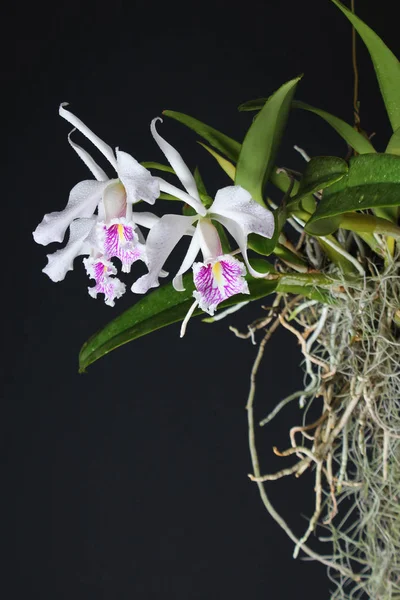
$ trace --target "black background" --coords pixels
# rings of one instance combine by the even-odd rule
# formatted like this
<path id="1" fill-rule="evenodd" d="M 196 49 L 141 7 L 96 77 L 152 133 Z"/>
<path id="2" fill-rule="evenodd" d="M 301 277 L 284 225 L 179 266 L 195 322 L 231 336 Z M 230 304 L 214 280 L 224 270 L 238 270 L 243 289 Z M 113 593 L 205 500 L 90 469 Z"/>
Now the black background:
<path id="1" fill-rule="evenodd" d="M 230 322 L 242 327 L 262 313 L 257 302 L 231 318 L 210 326 L 193 319 L 184 340 L 180 340 L 178 324 L 127 345 L 92 366 L 84 376 L 77 373 L 77 354 L 87 337 L 136 300 L 128 293 L 112 309 L 86 295 L 88 282 L 80 260 L 62 283 L 54 284 L 42 272 L 48 250 L 34 244 L 31 233 L 45 213 L 64 208 L 70 188 L 89 174 L 66 142 L 69 125 L 57 116 L 58 104 L 63 101 L 105 141 L 133 154 L 139 160 L 164 160 L 149 132 L 149 121 L 166 108 L 186 112 L 241 141 L 252 117 L 235 109 L 242 101 L 268 95 L 289 79 L 304 72 L 296 97 L 352 121 L 351 27 L 343 16 L 328 0 L 232 3 L 114 2 L 81 3 L 67 2 L 8 6 L 2 28 L 4 78 L 2 128 L 5 133 L 2 186 L 3 286 L 4 454 L 9 477 L 4 482 L 3 538 L 9 560 L 5 561 L 4 598 L 125 600 L 154 598 L 197 599 L 329 598 L 329 584 L 322 565 L 291 559 L 292 544 L 264 511 L 255 486 L 246 476 L 251 469 L 247 446 L 246 403 L 249 373 L 257 348 L 228 332 Z M 301 386 L 300 355 L 291 336 L 279 332 L 268 348 L 260 375 L 257 416 L 262 417 L 280 398 Z M 346 154 L 346 145 L 315 115 L 293 112 L 278 163 L 300 169 L 303 161 L 291 147 L 296 143 L 312 154 Z M 377 149 L 384 149 L 389 130 L 368 55 L 359 43 L 361 116 L 364 130 L 374 132 Z M 283 481 L 269 486 L 271 497 L 299 535 L 307 525 L 303 515 L 312 515 L 312 477 L 307 474 L 297 481 Z M 181 152 L 192 169 L 198 164 L 211 194 L 228 182 L 196 142 L 197 137 L 179 124 L 165 119 L 159 130 Z M 288 446 L 288 428 L 301 419 L 295 404 L 272 426 L 258 433 L 263 470 L 274 471 L 283 465 L 272 455 L 272 445 Z M 398 24 L 390 17 L 391 1 L 373 2 L 359 0 L 358 12 L 398 53 Z M 169 265 L 178 266 L 180 252 Z M 161 211 L 172 209 L 160 203 Z"/>

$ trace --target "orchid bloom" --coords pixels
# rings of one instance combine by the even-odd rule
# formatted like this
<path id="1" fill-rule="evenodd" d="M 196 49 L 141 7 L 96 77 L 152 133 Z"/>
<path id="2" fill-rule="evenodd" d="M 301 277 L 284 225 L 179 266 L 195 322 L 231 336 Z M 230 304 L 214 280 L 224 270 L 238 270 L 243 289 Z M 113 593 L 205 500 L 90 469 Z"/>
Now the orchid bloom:
<path id="1" fill-rule="evenodd" d="M 196 291 L 193 293 L 195 300 L 184 322 L 180 335 L 184 333 L 187 321 L 197 306 L 212 315 L 220 303 L 233 295 L 240 293 L 249 293 L 248 286 L 244 278 L 247 270 L 254 277 L 265 277 L 250 266 L 247 254 L 247 238 L 250 233 L 255 233 L 270 239 L 274 231 L 274 217 L 270 211 L 253 200 L 249 192 L 240 186 L 228 186 L 218 191 L 212 204 L 207 210 L 203 205 L 193 176 L 178 152 L 157 133 L 155 125 L 159 118 L 152 121 L 151 132 L 184 187 L 186 192 L 158 178 L 161 190 L 168 192 L 191 205 L 198 213 L 193 216 L 165 214 L 150 230 L 146 243 L 148 273 L 137 280 L 132 287 L 134 293 L 146 293 L 149 288 L 158 285 L 158 276 L 166 260 L 176 245 L 185 234 L 189 233 L 192 237 L 188 250 L 180 268 L 173 281 L 174 288 L 178 291 L 184 291 L 182 277 L 192 266 Z M 236 241 L 244 260 L 245 265 L 230 254 L 224 254 L 218 232 L 212 221 L 220 223 Z M 202 253 L 204 262 L 194 262 L 200 250 Z"/>
<path id="2" fill-rule="evenodd" d="M 95 134 L 78 118 L 65 108 L 65 103 L 60 105 L 59 114 L 75 127 L 68 137 L 69 143 L 92 173 L 96 180 L 81 181 L 71 190 L 66 208 L 59 212 L 53 212 L 45 215 L 33 234 L 34 239 L 38 244 L 46 245 L 52 242 L 62 242 L 69 227 L 69 240 L 65 247 L 47 256 L 48 264 L 43 270 L 55 283 L 64 279 L 67 272 L 73 269 L 73 262 L 76 257 L 82 255 L 90 255 L 84 261 L 88 275 L 95 280 L 95 286 L 89 289 L 90 296 L 96 297 L 99 292 L 104 294 L 106 304 L 113 306 L 115 298 L 121 297 L 125 290 L 125 284 L 115 277 L 117 270 L 111 261 L 112 257 L 120 259 L 123 272 L 129 272 L 132 264 L 139 259 L 146 262 L 144 239 L 137 225 L 152 227 L 159 218 L 149 212 L 133 213 L 131 206 L 141 200 L 153 205 L 160 192 L 159 182 L 131 156 L 117 148 L 115 152 Z M 86 151 L 71 140 L 71 133 L 78 129 L 106 158 L 116 171 L 117 177 L 110 180 L 103 170 Z"/>

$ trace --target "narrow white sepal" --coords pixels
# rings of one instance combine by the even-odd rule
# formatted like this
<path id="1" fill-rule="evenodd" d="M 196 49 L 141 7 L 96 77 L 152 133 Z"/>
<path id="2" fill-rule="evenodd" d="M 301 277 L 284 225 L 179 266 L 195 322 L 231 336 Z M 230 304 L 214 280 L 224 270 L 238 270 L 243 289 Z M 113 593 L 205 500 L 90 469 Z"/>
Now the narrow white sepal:
<path id="1" fill-rule="evenodd" d="M 190 205 L 199 215 L 204 216 L 207 214 L 207 210 L 200 200 L 198 200 L 180 189 L 159 177 L 154 178 L 159 182 L 160 186 L 160 190 L 175 196 L 184 202 Z"/>
<path id="2" fill-rule="evenodd" d="M 200 250 L 199 231 L 199 223 L 196 228 L 195 232 L 192 238 L 188 249 L 181 266 L 173 280 L 173 286 L 175 290 L 181 292 L 185 290 L 182 277 L 191 267 L 197 256 Z"/>
<path id="3" fill-rule="evenodd" d="M 185 163 L 182 157 L 177 150 L 164 139 L 157 131 L 155 125 L 157 121 L 163 122 L 162 118 L 158 117 L 152 120 L 150 128 L 153 136 L 156 142 L 166 157 L 172 168 L 174 169 L 175 173 L 190 196 L 196 199 L 200 202 L 200 199 L 195 180 L 191 172 Z"/>
<path id="4" fill-rule="evenodd" d="M 101 167 L 97 164 L 87 151 L 71 140 L 71 135 L 76 131 L 75 127 L 68 135 L 68 142 L 91 172 L 95 178 L 99 181 L 107 181 L 108 177 Z"/>
<path id="5" fill-rule="evenodd" d="M 112 148 L 102 140 L 84 124 L 81 120 L 68 110 L 67 111 L 64 107 L 69 105 L 68 101 L 60 104 L 59 111 L 60 116 L 66 120 L 71 124 L 90 140 L 95 146 L 106 158 L 114 168 L 117 171 L 117 162 Z"/>

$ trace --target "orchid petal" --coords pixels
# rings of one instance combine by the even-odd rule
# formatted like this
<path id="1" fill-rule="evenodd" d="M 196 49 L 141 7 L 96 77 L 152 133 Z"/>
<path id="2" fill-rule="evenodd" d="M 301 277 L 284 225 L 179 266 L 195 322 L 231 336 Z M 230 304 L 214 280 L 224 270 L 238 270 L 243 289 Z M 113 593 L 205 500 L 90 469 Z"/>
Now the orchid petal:
<path id="1" fill-rule="evenodd" d="M 51 254 L 47 255 L 48 263 L 43 271 L 54 282 L 58 282 L 64 279 L 68 271 L 73 270 L 73 263 L 75 258 L 80 255 L 90 253 L 90 246 L 87 242 L 89 236 L 96 224 L 96 217 L 89 218 L 77 219 L 73 221 L 70 227 L 70 233 L 68 242 L 65 247 Z"/>
<path id="2" fill-rule="evenodd" d="M 71 124 L 90 140 L 96 147 L 107 159 L 113 167 L 117 170 L 117 162 L 112 149 L 109 145 L 104 142 L 95 134 L 77 117 L 68 110 L 63 107 L 68 106 L 69 103 L 61 103 L 59 109 L 59 115 L 69 122 Z"/>
<path id="3" fill-rule="evenodd" d="M 152 228 L 147 236 L 146 246 L 148 273 L 137 280 L 131 288 L 134 293 L 142 294 L 147 292 L 149 288 L 158 286 L 158 278 L 163 265 L 174 248 L 180 240 L 188 231 L 196 217 L 190 217 L 179 215 L 174 215 L 166 214 Z"/>
<path id="4" fill-rule="evenodd" d="M 273 213 L 253 200 L 249 192 L 240 186 L 229 186 L 219 190 L 216 195 L 215 199 L 208 211 L 209 214 L 215 214 L 218 221 L 218 215 L 221 215 L 237 222 L 240 226 L 246 238 L 249 233 L 256 233 L 267 238 L 273 238 L 275 224 Z"/>
<path id="5" fill-rule="evenodd" d="M 89 295 L 95 299 L 99 293 L 104 294 L 104 298 L 105 304 L 113 307 L 115 304 L 115 300 L 124 294 L 126 287 L 118 278 L 114 277 L 117 271 L 114 265 L 109 261 L 103 258 L 97 258 L 89 257 L 83 261 L 88 275 L 95 280 L 95 286 L 88 288 Z"/>
<path id="6" fill-rule="evenodd" d="M 132 221 L 135 223 L 148 229 L 151 229 L 161 218 L 149 212 L 134 212 L 132 215 Z"/>
<path id="7" fill-rule="evenodd" d="M 200 236 L 199 223 L 196 228 L 195 232 L 192 238 L 188 249 L 181 266 L 179 270 L 173 280 L 173 287 L 178 291 L 184 291 L 182 275 L 190 269 L 196 258 L 200 250 Z"/>
<path id="8" fill-rule="evenodd" d="M 162 118 L 158 117 L 153 119 L 150 126 L 152 134 L 156 142 L 166 157 L 172 168 L 174 169 L 175 173 L 190 196 L 191 196 L 200 202 L 200 199 L 195 179 L 187 166 L 178 151 L 163 138 L 159 134 L 156 129 L 156 122 L 159 121 L 163 122 Z"/>
<path id="9" fill-rule="evenodd" d="M 126 220 L 125 218 L 117 218 L 112 220 L 110 224 L 99 223 L 99 238 L 101 241 L 103 251 L 105 258 L 109 260 L 115 257 L 121 261 L 122 265 L 122 271 L 129 273 L 133 263 L 139 259 L 147 262 L 145 255 L 145 246 L 139 242 L 139 238 L 135 228 L 135 224 Z"/>
<path id="10" fill-rule="evenodd" d="M 248 285 L 244 277 L 246 274 L 246 268 L 242 263 L 230 255 L 222 255 L 211 261 L 204 263 L 195 263 L 193 266 L 193 276 L 196 289 L 193 295 L 202 310 L 213 315 L 218 305 L 225 300 L 236 294 L 250 294 Z"/>
<path id="11" fill-rule="evenodd" d="M 180 189 L 159 177 L 155 177 L 160 185 L 160 190 L 168 193 L 175 196 L 195 209 L 198 214 L 202 216 L 205 216 L 207 212 L 202 202 L 193 197 Z"/>
<path id="12" fill-rule="evenodd" d="M 247 250 L 247 234 L 245 230 L 240 223 L 235 220 L 225 217 L 218 215 L 218 222 L 222 224 L 225 228 L 232 236 L 236 241 L 239 247 L 249 272 L 252 276 L 257 278 L 265 277 L 265 273 L 260 273 L 254 270 L 251 266 L 248 259 Z"/>
<path id="13" fill-rule="evenodd" d="M 71 140 L 71 136 L 74 131 L 76 131 L 75 127 L 68 135 L 68 141 L 71 146 L 89 169 L 95 178 L 99 181 L 106 181 L 109 179 L 107 175 L 103 170 L 94 160 L 89 154 L 89 153 L 77 144 Z"/>
<path id="14" fill-rule="evenodd" d="M 66 208 L 62 211 L 46 214 L 41 222 L 33 233 L 34 241 L 40 244 L 46 245 L 52 242 L 62 242 L 67 228 L 71 224 L 74 219 L 79 218 L 91 217 L 95 211 L 107 182 L 101 182 L 88 180 L 79 183 L 71 190 L 68 202 Z"/>
<path id="15" fill-rule="evenodd" d="M 107 224 L 113 219 L 125 217 L 127 205 L 126 198 L 126 193 L 124 185 L 117 179 L 109 181 L 103 192 L 103 203 L 105 220 Z"/>
<path id="16" fill-rule="evenodd" d="M 204 219 L 199 221 L 197 228 L 199 236 L 200 246 L 203 256 L 203 260 L 206 262 L 215 258 L 216 258 L 222 254 L 222 247 L 219 235 L 217 230 L 210 220 Z"/>
<path id="17" fill-rule="evenodd" d="M 117 170 L 118 176 L 125 188 L 128 202 L 132 204 L 142 200 L 150 204 L 154 204 L 160 193 L 159 183 L 156 178 L 152 176 L 150 172 L 131 156 L 127 153 L 116 149 L 117 163 Z"/>

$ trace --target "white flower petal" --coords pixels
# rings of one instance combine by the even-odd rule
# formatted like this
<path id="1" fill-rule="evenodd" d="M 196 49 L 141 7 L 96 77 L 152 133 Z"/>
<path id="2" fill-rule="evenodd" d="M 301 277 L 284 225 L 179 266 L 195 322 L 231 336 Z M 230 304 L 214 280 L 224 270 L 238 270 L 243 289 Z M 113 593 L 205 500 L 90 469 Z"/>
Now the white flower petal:
<path id="1" fill-rule="evenodd" d="M 159 177 L 155 177 L 159 183 L 160 187 L 160 190 L 175 196 L 184 202 L 188 204 L 194 208 L 199 215 L 204 216 L 207 214 L 207 211 L 201 201 L 200 201 L 173 185 Z"/>
<path id="2" fill-rule="evenodd" d="M 127 201 L 132 204 L 142 200 L 150 204 L 154 204 L 160 193 L 160 188 L 157 179 L 151 175 L 151 173 L 129 154 L 116 149 L 117 163 L 117 173 L 126 190 L 127 197 Z"/>
<path id="3" fill-rule="evenodd" d="M 95 134 L 77 117 L 68 110 L 64 108 L 69 103 L 61 103 L 59 109 L 59 114 L 70 123 L 91 141 L 96 147 L 107 159 L 113 167 L 117 170 L 117 162 L 112 149 L 109 145 L 104 142 Z"/>
<path id="4" fill-rule="evenodd" d="M 237 222 L 246 236 L 250 233 L 256 233 L 267 238 L 272 238 L 274 231 L 275 224 L 272 212 L 259 204 L 252 199 L 250 193 L 240 186 L 229 186 L 219 190 L 211 207 L 209 208 L 208 213 L 217 215 L 216 219 L 219 220 L 218 215 L 221 215 Z"/>
<path id="5" fill-rule="evenodd" d="M 89 169 L 95 178 L 99 181 L 107 181 L 108 177 L 101 167 L 97 164 L 87 151 L 71 140 L 71 136 L 74 131 L 76 131 L 75 127 L 68 135 L 68 141 L 71 146 Z"/>
<path id="6" fill-rule="evenodd" d="M 84 218 L 92 216 L 101 198 L 102 193 L 108 182 L 101 182 L 88 180 L 79 183 L 71 190 L 68 202 L 66 208 L 62 211 L 46 214 L 41 222 L 33 233 L 34 240 L 39 244 L 46 245 L 52 242 L 62 242 L 65 234 L 66 230 L 73 220 L 77 218 Z"/>
<path id="7" fill-rule="evenodd" d="M 73 261 L 78 256 L 90 253 L 91 247 L 87 240 L 96 224 L 96 217 L 88 218 L 78 219 L 73 222 L 70 227 L 70 233 L 68 242 L 66 246 L 52 254 L 47 255 L 48 263 L 43 272 L 48 275 L 53 282 L 58 282 L 64 279 L 68 271 L 73 270 Z"/>
<path id="8" fill-rule="evenodd" d="M 158 286 L 158 279 L 161 270 L 165 262 L 175 246 L 179 241 L 188 231 L 191 225 L 196 217 L 188 217 L 180 215 L 170 215 L 166 214 L 152 228 L 147 236 L 146 246 L 148 273 L 137 280 L 131 288 L 134 293 L 142 294 L 147 292 L 149 288 Z"/>
<path id="9" fill-rule="evenodd" d="M 189 246 L 188 250 L 185 256 L 181 266 L 179 270 L 173 280 L 173 287 L 178 291 L 184 291 L 185 289 L 183 285 L 182 275 L 188 271 L 191 267 L 195 260 L 200 250 L 200 237 L 199 224 L 198 224 Z"/>
<path id="10" fill-rule="evenodd" d="M 132 215 L 132 221 L 139 225 L 144 227 L 150 230 L 161 218 L 149 212 L 137 212 L 135 211 Z"/>
<path id="11" fill-rule="evenodd" d="M 126 193 L 124 185 L 117 179 L 115 180 L 110 180 L 104 190 L 103 195 L 104 219 L 107 224 L 113 219 L 124 217 L 126 216 L 126 210 L 127 206 L 126 197 Z"/>
<path id="12" fill-rule="evenodd" d="M 236 241 L 239 247 L 249 272 L 253 277 L 259 277 L 257 278 L 265 277 L 265 273 L 260 273 L 254 270 L 251 266 L 248 259 L 247 252 L 247 234 L 243 228 L 240 223 L 235 220 L 225 217 L 218 215 L 218 221 L 223 225 Z"/>
<path id="13" fill-rule="evenodd" d="M 167 141 L 160 136 L 156 129 L 156 122 L 159 121 L 163 122 L 162 118 L 158 117 L 151 121 L 151 132 L 156 142 L 166 157 L 184 187 L 191 196 L 199 201 L 200 199 L 195 180 L 192 174 L 177 150 L 170 145 Z"/>
<path id="14" fill-rule="evenodd" d="M 222 254 L 222 248 L 221 243 L 217 229 L 211 222 L 210 220 L 204 219 L 199 221 L 197 228 L 199 236 L 200 246 L 203 255 L 203 259 L 205 262 L 216 258 Z"/>

